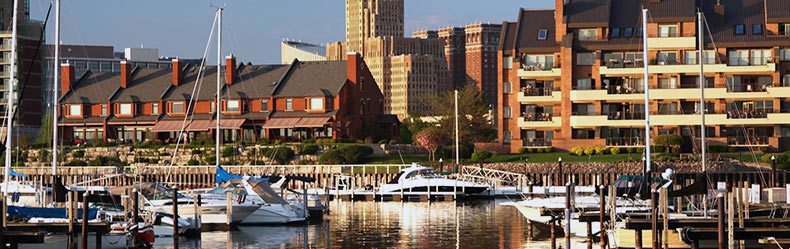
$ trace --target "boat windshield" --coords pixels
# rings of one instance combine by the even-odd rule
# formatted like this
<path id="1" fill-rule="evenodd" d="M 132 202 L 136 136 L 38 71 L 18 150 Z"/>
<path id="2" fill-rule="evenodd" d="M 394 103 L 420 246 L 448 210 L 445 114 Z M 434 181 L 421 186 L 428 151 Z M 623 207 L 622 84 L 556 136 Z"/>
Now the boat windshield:
<path id="1" fill-rule="evenodd" d="M 409 173 L 406 177 L 406 179 L 415 178 L 440 178 L 440 176 L 432 169 L 420 169 L 422 170 L 417 170 Z"/>
<path id="2" fill-rule="evenodd" d="M 242 194 L 243 195 L 247 195 L 247 191 L 245 189 L 237 188 L 236 188 L 217 187 L 207 192 L 210 194 L 224 195 L 225 193 L 229 192 L 233 194 L 234 195 Z"/>
<path id="3" fill-rule="evenodd" d="M 145 198 L 149 200 L 161 200 L 172 199 L 173 195 L 173 190 L 165 186 L 157 184 L 150 184 L 146 187 L 138 189 Z M 189 198 L 179 193 L 178 193 L 176 198 Z"/>

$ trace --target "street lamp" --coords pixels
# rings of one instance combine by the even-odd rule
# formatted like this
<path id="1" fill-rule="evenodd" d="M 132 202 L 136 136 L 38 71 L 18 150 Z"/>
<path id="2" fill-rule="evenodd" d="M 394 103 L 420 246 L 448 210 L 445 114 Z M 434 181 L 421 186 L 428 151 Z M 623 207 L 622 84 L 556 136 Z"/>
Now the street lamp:
<path id="1" fill-rule="evenodd" d="M 443 172 L 443 159 L 441 158 L 439 159 L 440 167 L 440 172 Z"/>
<path id="2" fill-rule="evenodd" d="M 563 172 L 562 158 L 560 156 L 558 159 L 558 163 L 559 169 L 560 179 L 564 179 Z"/>

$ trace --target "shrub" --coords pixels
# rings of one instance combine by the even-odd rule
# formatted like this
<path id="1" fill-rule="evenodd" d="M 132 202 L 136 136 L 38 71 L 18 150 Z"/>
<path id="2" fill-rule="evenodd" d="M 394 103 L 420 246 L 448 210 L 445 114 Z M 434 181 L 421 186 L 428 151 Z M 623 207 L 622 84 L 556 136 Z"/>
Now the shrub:
<path id="1" fill-rule="evenodd" d="M 319 160 L 320 163 L 329 164 L 345 164 L 345 159 L 340 151 L 336 149 L 335 149 L 324 152 L 320 157 Z"/>
<path id="2" fill-rule="evenodd" d="M 198 160 L 192 159 L 188 161 L 187 164 L 188 165 L 192 166 L 199 165 L 200 165 L 200 162 Z"/>
<path id="3" fill-rule="evenodd" d="M 605 147 L 595 147 L 595 153 L 598 155 L 602 155 L 606 154 L 607 151 Z"/>
<path id="4" fill-rule="evenodd" d="M 267 150 L 267 153 L 264 154 L 266 157 L 274 161 L 278 164 L 285 164 L 291 160 L 294 156 L 294 152 L 291 148 L 283 146 Z"/>
<path id="5" fill-rule="evenodd" d="M 148 158 L 148 163 L 151 164 L 158 164 L 159 162 L 159 160 L 155 158 L 150 158 L 149 160 Z"/>
<path id="6" fill-rule="evenodd" d="M 307 144 L 300 150 L 300 154 L 306 155 L 307 154 L 315 154 L 320 150 L 320 146 L 316 144 Z"/>
<path id="7" fill-rule="evenodd" d="M 86 155 L 85 154 L 84 150 L 77 150 L 72 153 L 73 157 L 78 158 L 82 158 Z"/>
<path id="8" fill-rule="evenodd" d="M 719 144 L 715 145 L 710 145 L 708 146 L 708 150 L 712 153 L 720 153 L 727 152 L 728 149 L 726 145 L 722 145 Z"/>
<path id="9" fill-rule="evenodd" d="M 662 153 L 667 152 L 666 149 L 666 147 L 662 145 L 656 145 L 652 147 L 653 151 L 658 153 L 658 152 Z"/>
<path id="10" fill-rule="evenodd" d="M 661 135 L 657 135 L 653 140 L 654 144 L 659 145 L 663 145 L 666 147 L 670 147 L 679 146 L 682 144 L 683 140 L 682 136 L 674 134 L 663 134 Z"/>
<path id="11" fill-rule="evenodd" d="M 98 157 L 93 160 L 88 161 L 87 164 L 89 166 L 116 166 L 123 165 L 119 158 L 115 157 L 98 156 Z"/>
<path id="12" fill-rule="evenodd" d="M 491 152 L 483 150 L 479 150 L 472 153 L 471 159 L 476 162 L 482 162 L 492 157 L 493 156 Z"/>
<path id="13" fill-rule="evenodd" d="M 87 166 L 86 162 L 82 160 L 72 160 L 70 161 L 65 163 L 65 166 Z"/>
<path id="14" fill-rule="evenodd" d="M 609 148 L 609 150 L 612 155 L 616 155 L 620 153 L 620 148 L 618 147 L 613 147 Z"/>
<path id="15" fill-rule="evenodd" d="M 584 151 L 584 149 L 579 147 L 575 147 L 571 149 L 571 153 L 576 155 L 579 156 L 583 155 Z"/>
<path id="16" fill-rule="evenodd" d="M 171 153 L 167 152 L 159 152 L 159 156 L 171 156 Z"/>
<path id="17" fill-rule="evenodd" d="M 519 148 L 519 154 L 524 154 L 528 153 L 528 149 L 523 147 L 521 148 Z"/>
<path id="18" fill-rule="evenodd" d="M 731 152 L 737 152 L 738 150 L 738 148 L 733 146 L 729 146 L 731 147 L 728 147 L 728 151 Z"/>
<path id="19" fill-rule="evenodd" d="M 197 149 L 193 149 L 191 152 L 192 155 L 201 155 L 205 152 L 203 150 Z"/>
<path id="20" fill-rule="evenodd" d="M 216 156 L 213 154 L 206 154 L 203 159 L 206 165 L 214 165 L 216 162 Z"/>
<path id="21" fill-rule="evenodd" d="M 637 149 L 636 147 L 636 152 L 642 154 L 640 153 L 644 153 L 644 147 L 638 147 Z"/>
<path id="22" fill-rule="evenodd" d="M 759 151 L 763 153 L 765 153 L 769 151 L 770 149 L 770 147 L 768 146 L 761 146 L 760 148 L 759 146 Z"/>
<path id="23" fill-rule="evenodd" d="M 552 147 L 544 147 L 543 149 L 543 153 L 551 153 L 553 149 Z"/>
<path id="24" fill-rule="evenodd" d="M 436 154 L 441 158 L 445 158 L 446 159 L 451 158 L 455 158 L 455 146 L 446 146 L 439 150 L 440 151 Z M 472 153 L 473 148 L 472 147 L 467 145 L 461 144 L 460 146 L 459 153 L 459 157 L 462 158 L 470 158 Z M 523 148 L 521 149 L 525 149 L 527 148 Z"/>
<path id="25" fill-rule="evenodd" d="M 270 144 L 270 140 L 266 138 L 259 138 L 259 141 L 258 139 L 257 144 L 262 145 L 266 145 Z"/>
<path id="26" fill-rule="evenodd" d="M 536 149 L 534 148 L 528 148 L 528 153 L 535 153 Z"/>
<path id="27" fill-rule="evenodd" d="M 316 140 L 312 139 L 306 139 L 305 141 L 304 139 L 302 143 L 305 144 L 315 144 L 316 142 Z"/>
<path id="28" fill-rule="evenodd" d="M 588 147 L 586 148 L 585 148 L 583 152 L 585 153 L 583 154 L 589 156 L 594 154 L 595 152 L 595 148 L 593 147 Z"/>
<path id="29" fill-rule="evenodd" d="M 634 147 L 628 147 L 627 150 L 628 153 L 636 153 L 636 148 Z"/>
<path id="30" fill-rule="evenodd" d="M 678 147 L 672 147 L 671 150 L 672 153 L 675 154 L 679 154 L 680 152 L 680 148 Z"/>
<path id="31" fill-rule="evenodd" d="M 364 162 L 367 158 L 369 156 L 373 154 L 373 149 L 367 146 L 359 145 L 344 145 L 336 149 L 341 153 L 345 160 L 345 163 L 349 163 L 351 164 Z"/>
<path id="32" fill-rule="evenodd" d="M 206 137 L 199 137 L 189 142 L 191 143 L 188 143 L 192 146 L 203 146 L 214 145 L 215 143 L 213 139 Z"/>
<path id="33" fill-rule="evenodd" d="M 225 157 L 230 157 L 235 155 L 236 154 L 236 150 L 234 147 L 230 146 L 225 146 L 222 150 L 222 156 Z"/>

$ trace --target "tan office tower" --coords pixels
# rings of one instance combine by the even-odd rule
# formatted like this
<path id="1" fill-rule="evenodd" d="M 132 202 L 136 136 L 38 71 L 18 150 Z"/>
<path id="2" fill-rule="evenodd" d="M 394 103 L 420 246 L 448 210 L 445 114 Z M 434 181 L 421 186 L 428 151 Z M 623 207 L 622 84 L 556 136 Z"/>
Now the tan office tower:
<path id="1" fill-rule="evenodd" d="M 369 38 L 383 36 L 404 37 L 404 0 L 346 0 L 346 51 L 355 51 L 365 55 L 365 41 Z"/>

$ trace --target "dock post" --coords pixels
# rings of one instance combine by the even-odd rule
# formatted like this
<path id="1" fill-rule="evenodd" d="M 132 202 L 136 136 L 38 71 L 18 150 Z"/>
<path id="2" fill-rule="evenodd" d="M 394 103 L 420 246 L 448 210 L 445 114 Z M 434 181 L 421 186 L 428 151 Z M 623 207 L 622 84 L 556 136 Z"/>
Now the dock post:
<path id="1" fill-rule="evenodd" d="M 601 248 L 605 248 L 606 244 L 606 239 L 605 224 L 606 196 L 604 192 L 605 188 L 605 186 L 604 185 L 600 185 L 598 191 L 599 189 L 600 205 L 599 216 L 600 244 Z"/>
<path id="2" fill-rule="evenodd" d="M 201 231 L 202 229 L 202 224 L 201 226 L 202 220 L 202 212 L 200 209 L 200 208 L 202 205 L 202 195 L 198 194 L 197 196 L 196 209 L 197 207 L 196 216 L 196 220 L 194 224 L 197 231 Z M 197 234 L 200 235 L 200 233 Z"/>
<path id="3" fill-rule="evenodd" d="M 7 199 L 3 193 L 1 191 L 0 194 L 0 199 L 2 199 L 2 212 L 0 212 L 2 216 L 2 226 L 3 230 L 6 230 L 7 228 Z"/>
<path id="4" fill-rule="evenodd" d="M 571 204 L 572 182 L 569 181 L 566 185 L 565 202 L 565 213 L 564 211 L 565 219 L 565 248 L 571 248 L 571 208 L 572 208 Z"/>
<path id="5" fill-rule="evenodd" d="M 83 249 L 87 249 L 88 247 L 87 245 L 88 235 L 88 194 L 87 192 L 83 194 L 82 209 L 81 233 L 81 248 Z"/>
<path id="6" fill-rule="evenodd" d="M 734 202 L 734 197 L 731 193 L 727 193 L 727 202 L 728 200 L 727 209 L 727 223 L 728 239 L 727 237 L 728 244 L 728 248 L 735 248 L 734 230 L 735 216 L 734 211 L 735 213 Z"/>
<path id="7" fill-rule="evenodd" d="M 178 187 L 173 185 L 172 190 L 172 199 L 173 221 L 173 235 L 174 245 L 178 245 L 179 227 L 178 203 L 177 198 L 178 200 Z"/>
<path id="8" fill-rule="evenodd" d="M 643 249 L 643 244 L 642 240 L 643 238 L 643 234 L 641 229 L 637 229 L 636 231 L 635 229 L 635 249 Z"/>
<path id="9" fill-rule="evenodd" d="M 586 222 L 587 234 L 587 247 L 588 249 L 592 249 L 593 241 L 592 225 L 592 221 L 588 221 Z"/>
<path id="10" fill-rule="evenodd" d="M 658 217 L 657 219 L 658 213 L 658 209 L 656 205 L 657 204 L 658 194 L 655 190 L 651 190 L 651 213 L 650 217 L 651 221 L 651 232 L 652 230 L 651 238 L 652 248 L 654 249 L 658 249 L 660 248 L 658 240 L 659 236 L 658 237 L 658 232 L 659 232 L 657 228 L 658 224 Z"/>
<path id="11" fill-rule="evenodd" d="M 724 229 L 725 231 L 724 222 L 725 224 L 724 218 L 725 214 L 724 203 L 724 195 L 723 193 L 719 193 L 716 197 L 717 201 L 718 217 L 717 216 L 718 222 L 718 227 L 717 225 L 718 235 L 718 248 L 721 249 L 725 249 L 725 247 L 726 249 Z"/>
<path id="12" fill-rule="evenodd" d="M 308 223 L 308 194 L 306 185 L 303 185 L 303 208 L 303 213 L 305 220 L 306 223 Z M 374 193 L 374 199 L 375 197 L 375 191 Z"/>
<path id="13" fill-rule="evenodd" d="M 551 249 L 556 249 L 556 231 L 555 233 L 556 228 L 555 223 L 556 225 L 557 218 L 553 215 L 552 215 L 550 223 L 550 231 L 551 245 Z"/>
<path id="14" fill-rule="evenodd" d="M 226 192 L 226 212 L 227 218 L 226 225 L 228 226 L 228 230 L 230 230 L 230 228 L 232 220 L 232 193 L 230 192 Z"/>

